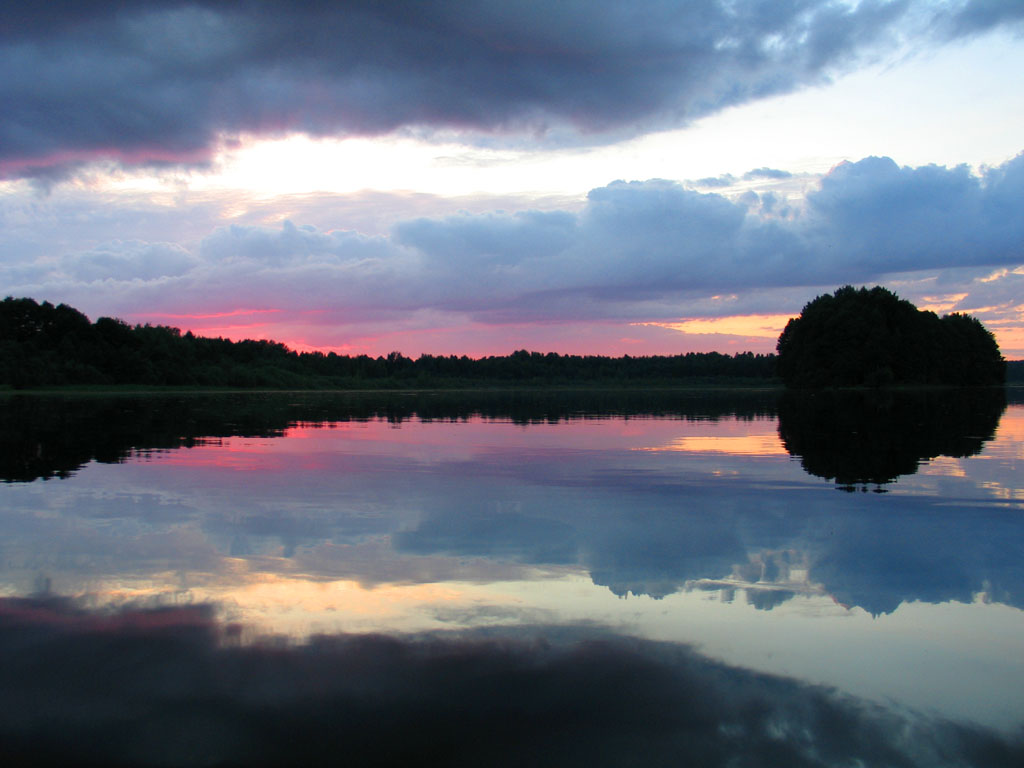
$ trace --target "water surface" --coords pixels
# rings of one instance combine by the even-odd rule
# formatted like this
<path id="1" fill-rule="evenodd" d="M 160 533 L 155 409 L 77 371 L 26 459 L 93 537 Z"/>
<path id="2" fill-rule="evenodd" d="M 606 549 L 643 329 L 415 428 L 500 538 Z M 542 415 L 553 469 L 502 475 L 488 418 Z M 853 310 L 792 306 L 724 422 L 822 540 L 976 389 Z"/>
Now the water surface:
<path id="1" fill-rule="evenodd" d="M 1024 723 L 1024 478 L 1024 406 L 994 394 L 785 397 L 767 391 L 732 394 L 681 393 L 447 396 L 266 395 L 92 398 L 11 397 L 4 402 L 0 537 L 0 588 L 10 600 L 75 596 L 75 609 L 212 606 L 215 623 L 240 642 L 309 648 L 310 637 L 365 635 L 519 638 L 607 636 L 693 649 L 706 663 L 824 688 L 900 714 L 1012 734 Z"/>

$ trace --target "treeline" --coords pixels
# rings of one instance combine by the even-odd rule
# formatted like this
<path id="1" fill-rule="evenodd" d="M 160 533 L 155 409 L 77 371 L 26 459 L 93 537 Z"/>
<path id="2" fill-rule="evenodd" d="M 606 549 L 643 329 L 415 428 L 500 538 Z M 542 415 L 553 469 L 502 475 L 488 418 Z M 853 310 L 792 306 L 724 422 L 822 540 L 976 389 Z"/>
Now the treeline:
<path id="1" fill-rule="evenodd" d="M 200 337 L 169 326 L 133 325 L 105 316 L 92 323 L 84 314 L 67 305 L 10 297 L 0 303 L 0 384 L 18 389 L 74 385 L 135 385 L 252 388 L 369 388 L 495 384 L 545 385 L 670 383 L 684 381 L 770 380 L 775 374 L 775 355 L 750 354 L 691 353 L 673 356 L 620 357 L 564 355 L 523 351 L 475 359 L 464 356 L 423 355 L 414 360 L 397 352 L 377 357 L 315 352 L 296 353 L 279 342 Z"/>

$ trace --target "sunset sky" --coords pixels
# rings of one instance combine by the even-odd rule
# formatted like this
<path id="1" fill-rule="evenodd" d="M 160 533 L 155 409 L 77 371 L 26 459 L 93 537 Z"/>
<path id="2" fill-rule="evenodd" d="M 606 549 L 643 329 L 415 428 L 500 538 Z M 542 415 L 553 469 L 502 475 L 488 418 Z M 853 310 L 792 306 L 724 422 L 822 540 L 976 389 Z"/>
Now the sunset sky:
<path id="1" fill-rule="evenodd" d="M 128 2 L 5 3 L 0 24 L 0 294 L 69 303 L 89 315 L 176 326 L 204 335 L 281 340 L 294 348 L 356 353 L 507 354 L 517 349 L 587 354 L 673 354 L 690 351 L 773 351 L 779 330 L 808 300 L 844 284 L 883 284 L 922 307 L 973 313 L 995 332 L 1006 358 L 1024 358 L 1024 6 L 1020 0 L 735 0 L 319 2 L 141 0 Z"/>

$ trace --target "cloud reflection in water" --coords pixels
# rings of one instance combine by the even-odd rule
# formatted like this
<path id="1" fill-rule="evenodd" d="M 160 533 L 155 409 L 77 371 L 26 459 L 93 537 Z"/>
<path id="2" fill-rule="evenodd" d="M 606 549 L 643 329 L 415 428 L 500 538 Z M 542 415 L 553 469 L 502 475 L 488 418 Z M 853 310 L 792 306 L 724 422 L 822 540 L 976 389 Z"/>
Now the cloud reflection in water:
<path id="1" fill-rule="evenodd" d="M 0 599 L 0 753 L 6 764 L 203 765 L 502 765 L 568 766 L 683 765 L 817 766 L 858 764 L 912 766 L 971 765 L 1012 766 L 1024 761 L 1024 741 L 982 729 L 894 713 L 824 689 L 712 662 L 682 645 L 642 641 L 578 627 L 523 628 L 512 634 L 425 635 L 413 636 L 351 635 L 317 636 L 298 646 L 269 640 L 243 643 L 244 631 L 215 620 L 213 606 L 92 612 L 59 598 Z"/>

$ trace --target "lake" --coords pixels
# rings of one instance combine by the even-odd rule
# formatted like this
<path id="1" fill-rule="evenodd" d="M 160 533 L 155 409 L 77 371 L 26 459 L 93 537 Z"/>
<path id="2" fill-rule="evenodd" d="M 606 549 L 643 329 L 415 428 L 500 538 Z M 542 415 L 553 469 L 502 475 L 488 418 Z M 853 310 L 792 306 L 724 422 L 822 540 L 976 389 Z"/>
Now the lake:
<path id="1" fill-rule="evenodd" d="M 618 765 L 1019 765 L 1024 752 L 1024 402 L 1016 391 L 798 395 L 738 391 L 373 394 L 273 393 L 43 397 L 12 395 L 0 401 L 0 649 L 6 662 L 0 676 L 0 754 L 62 761 L 70 755 L 108 764 L 332 763 L 341 753 L 357 764 Z"/>

